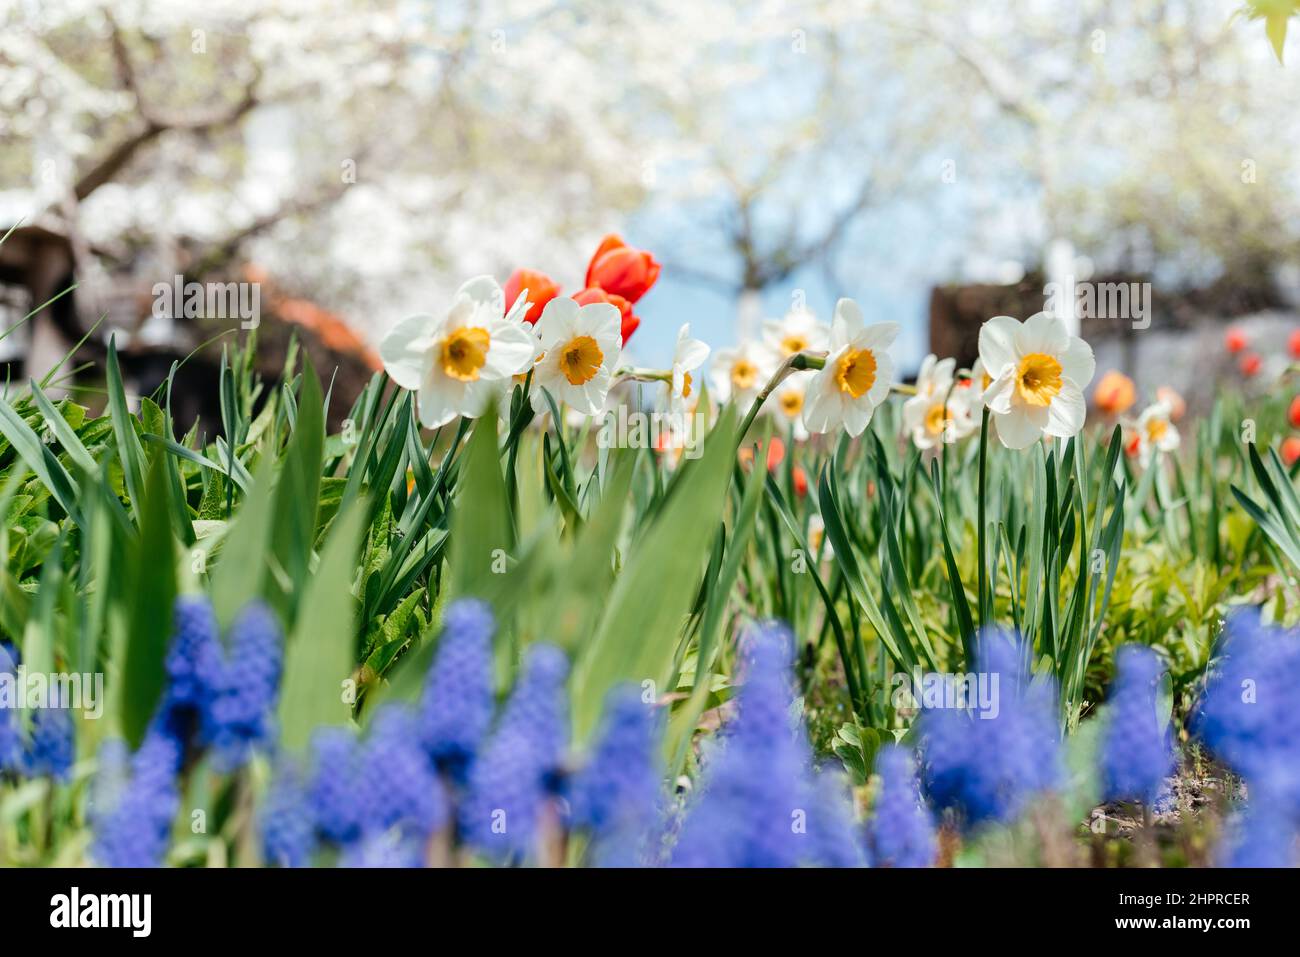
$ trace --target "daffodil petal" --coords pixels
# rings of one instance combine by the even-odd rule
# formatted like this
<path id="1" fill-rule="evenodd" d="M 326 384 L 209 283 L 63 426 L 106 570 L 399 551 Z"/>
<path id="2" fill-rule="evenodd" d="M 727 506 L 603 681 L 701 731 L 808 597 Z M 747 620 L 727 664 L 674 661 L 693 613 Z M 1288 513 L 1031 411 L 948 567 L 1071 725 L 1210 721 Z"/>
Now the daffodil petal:
<path id="1" fill-rule="evenodd" d="M 1016 336 L 1020 323 L 1010 316 L 995 316 L 984 323 L 980 330 L 978 340 L 978 351 L 987 373 L 995 378 L 999 377 L 1007 366 L 1015 363 L 1017 359 Z"/>
<path id="2" fill-rule="evenodd" d="M 1016 409 L 1009 414 L 994 416 L 993 423 L 998 437 L 1005 447 L 1015 450 L 1021 450 L 1027 448 L 1040 438 L 1043 433 L 1041 426 L 1035 423 L 1035 413 L 1040 411 L 1046 414 L 1046 410 L 1029 409 Z"/>
<path id="3" fill-rule="evenodd" d="M 1062 355 L 1069 346 L 1070 338 L 1067 328 L 1063 319 L 1051 313 L 1041 312 L 1033 315 L 1017 326 L 1015 338 L 1016 347 L 1019 354 L 1041 353 L 1054 356 Z"/>
<path id="4" fill-rule="evenodd" d="M 429 362 L 429 351 L 432 346 L 432 337 L 439 324 L 436 318 L 427 314 L 418 314 L 406 318 L 395 324 L 380 343 L 380 356 L 386 372 L 401 387 L 410 391 L 419 390 Z"/>
<path id="5" fill-rule="evenodd" d="M 1095 374 L 1095 357 L 1089 344 L 1081 338 L 1071 337 L 1068 347 L 1060 358 L 1063 376 L 1071 380 L 1081 389 L 1086 388 Z"/>
<path id="6" fill-rule="evenodd" d="M 1057 395 L 1052 398 L 1047 410 L 1048 422 L 1043 430 L 1049 435 L 1065 438 L 1075 435 L 1082 429 L 1086 418 L 1086 404 L 1082 391 L 1071 380 L 1064 380 Z"/>

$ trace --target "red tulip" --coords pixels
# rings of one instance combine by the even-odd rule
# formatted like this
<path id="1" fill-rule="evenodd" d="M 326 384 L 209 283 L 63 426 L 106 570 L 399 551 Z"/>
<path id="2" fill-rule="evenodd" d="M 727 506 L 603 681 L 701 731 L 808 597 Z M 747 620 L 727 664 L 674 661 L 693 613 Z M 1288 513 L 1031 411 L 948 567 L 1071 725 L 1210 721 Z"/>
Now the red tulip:
<path id="1" fill-rule="evenodd" d="M 619 236 L 611 233 L 603 239 L 590 261 L 586 276 L 586 285 L 590 287 L 597 286 L 632 303 L 636 302 L 655 284 L 660 272 L 660 265 L 650 253 L 627 246 Z"/>
<path id="2" fill-rule="evenodd" d="M 1262 360 L 1258 354 L 1254 353 L 1245 353 L 1239 361 L 1239 368 L 1241 373 L 1248 378 L 1252 377 L 1259 373 L 1262 366 Z"/>
<path id="3" fill-rule="evenodd" d="M 613 294 L 598 286 L 592 286 L 571 297 L 581 305 L 586 305 L 594 303 L 608 303 L 617 307 L 621 315 L 621 330 L 622 342 L 625 346 L 627 341 L 640 323 L 640 318 L 634 315 L 631 302 L 621 296 Z"/>
<path id="4" fill-rule="evenodd" d="M 1296 428 L 1300 428 L 1300 395 L 1295 396 L 1290 404 L 1288 412 L 1288 419 L 1292 426 Z"/>
<path id="5" fill-rule="evenodd" d="M 767 448 L 766 462 L 768 471 L 773 472 L 780 466 L 785 456 L 785 443 L 779 436 L 772 436 Z M 738 450 L 738 459 L 743 465 L 748 466 L 752 464 L 754 455 L 752 447 L 746 446 Z"/>
<path id="6" fill-rule="evenodd" d="M 1300 459 L 1300 437 L 1290 436 L 1285 439 L 1281 446 L 1281 456 L 1284 462 L 1288 467 L 1295 463 L 1296 459 Z"/>
<path id="7" fill-rule="evenodd" d="M 1290 334 L 1288 342 L 1288 349 L 1292 357 L 1296 359 L 1300 359 L 1300 329 L 1296 329 Z"/>
<path id="8" fill-rule="evenodd" d="M 560 294 L 560 286 L 543 273 L 535 270 L 521 268 L 514 270 L 504 286 L 505 306 L 507 310 L 514 304 L 521 292 L 528 290 L 529 306 L 523 320 L 530 324 L 535 323 L 540 316 L 546 304 Z"/>
<path id="9" fill-rule="evenodd" d="M 1225 347 L 1229 353 L 1234 354 L 1242 352 L 1247 346 L 1247 339 L 1244 333 L 1239 329 L 1233 327 L 1226 332 L 1224 340 Z"/>
<path id="10" fill-rule="evenodd" d="M 803 498 L 807 495 L 809 485 L 807 473 L 801 466 L 795 466 L 793 470 L 793 480 L 794 490 L 797 497 Z"/>

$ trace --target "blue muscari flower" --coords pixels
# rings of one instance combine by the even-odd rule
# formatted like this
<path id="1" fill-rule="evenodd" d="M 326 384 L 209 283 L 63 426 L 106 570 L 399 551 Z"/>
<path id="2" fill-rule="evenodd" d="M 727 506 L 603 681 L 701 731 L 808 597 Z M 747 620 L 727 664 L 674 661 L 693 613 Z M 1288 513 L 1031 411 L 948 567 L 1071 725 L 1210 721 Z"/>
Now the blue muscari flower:
<path id="1" fill-rule="evenodd" d="M 494 623 L 490 609 L 483 601 L 463 598 L 447 607 L 435 662 L 430 671 L 421 701 L 420 732 L 424 747 L 440 771 L 459 783 L 464 783 L 470 766 L 490 728 L 494 707 L 491 648 Z"/>
<path id="2" fill-rule="evenodd" d="M 308 787 L 307 799 L 311 817 L 322 839 L 337 845 L 345 845 L 360 837 L 363 821 L 359 796 L 359 746 L 355 735 L 346 728 L 326 727 L 316 731 L 312 739 L 312 772 Z"/>
<path id="3" fill-rule="evenodd" d="M 1273 804 L 1296 819 L 1300 817 L 1300 711 L 1292 703 L 1296 688 L 1300 686 L 1300 632 L 1262 625 L 1256 611 L 1241 611 L 1229 618 L 1216 662 L 1216 670 L 1208 682 L 1192 722 L 1193 730 L 1218 758 L 1246 780 L 1252 805 Z"/>
<path id="4" fill-rule="evenodd" d="M 91 854 L 100 864 L 110 867 L 156 867 L 162 864 L 168 847 L 172 823 L 178 810 L 180 797 L 176 781 L 182 758 L 182 748 L 178 741 L 155 725 L 148 731 L 142 744 L 131 760 L 129 780 L 125 780 L 119 762 L 122 754 L 109 750 L 107 772 L 112 779 L 101 786 L 103 797 L 97 807 L 92 821 L 95 831 Z"/>
<path id="5" fill-rule="evenodd" d="M 992 687 L 993 676 L 997 677 L 996 707 L 976 713 L 963 708 L 926 709 L 921 719 L 925 790 L 938 808 L 955 808 L 969 827 L 988 820 L 1003 822 L 1015 819 L 1036 794 L 1054 788 L 1060 779 L 1060 737 L 1056 717 L 1057 703 L 1055 685 L 1043 679 L 1032 683 L 1024 663 L 1028 655 L 1018 639 L 992 632 L 984 634 L 977 653 L 977 666 Z"/>
<path id="6" fill-rule="evenodd" d="M 930 866 L 934 863 L 936 852 L 935 826 L 932 814 L 921 799 L 911 754 L 906 748 L 890 744 L 877 752 L 876 773 L 881 777 L 881 786 L 867 831 L 873 866 L 913 868 Z"/>
<path id="7" fill-rule="evenodd" d="M 23 746 L 17 710 L 6 707 L 0 707 L 0 777 L 21 772 L 23 767 Z M 18 655 L 12 644 L 8 642 L 0 642 L 0 675 L 14 675 L 17 667 Z"/>
<path id="8" fill-rule="evenodd" d="M 230 633 L 230 654 L 217 670 L 211 686 L 211 697 L 205 712 L 204 735 L 215 751 L 218 765 L 224 770 L 231 770 L 245 763 L 252 749 L 269 741 L 274 733 L 273 714 L 281 677 L 283 651 L 280 627 L 271 610 L 261 602 L 253 602 L 245 607 L 233 623 Z"/>
<path id="9" fill-rule="evenodd" d="M 528 651 L 520 677 L 491 740 L 471 770 L 467 796 L 459 812 L 460 826 L 467 843 L 495 857 L 524 857 L 533 849 L 539 822 L 551 798 L 559 794 L 562 784 L 561 774 L 566 742 L 567 713 L 563 690 L 568 671 L 568 660 L 557 647 L 538 643 Z"/>
<path id="10" fill-rule="evenodd" d="M 376 714 L 360 755 L 358 787 L 363 833 L 380 832 L 396 829 L 404 836 L 426 837 L 445 825 L 449 817 L 448 803 L 441 784 L 420 744 L 415 716 L 405 707 L 390 704 Z"/>
<path id="11" fill-rule="evenodd" d="M 1174 757 L 1168 727 L 1160 727 L 1157 712 L 1157 682 L 1162 671 L 1158 658 L 1150 648 L 1136 645 L 1124 645 L 1116 654 L 1117 674 L 1102 739 L 1100 760 L 1104 800 L 1109 801 L 1140 801 L 1149 805 L 1154 803 L 1165 780 L 1173 769 Z"/>
<path id="12" fill-rule="evenodd" d="M 807 831 L 813 842 L 813 850 L 804 862 L 824 867 L 843 868 L 863 867 L 868 862 L 856 822 L 847 782 L 842 771 L 826 767 L 814 775 L 809 787 Z"/>
<path id="13" fill-rule="evenodd" d="M 316 848 L 316 836 L 308 804 L 307 790 L 299 767 L 289 759 L 281 759 L 260 811 L 260 826 L 266 862 L 284 867 L 303 867 L 309 864 Z"/>
<path id="14" fill-rule="evenodd" d="M 422 866 L 420 843 L 394 832 L 383 832 L 369 835 L 346 849 L 339 860 L 339 866 L 347 868 L 416 868 Z"/>
<path id="15" fill-rule="evenodd" d="M 807 742 L 793 729 L 790 714 L 793 697 L 790 677 L 793 645 L 791 633 L 781 624 L 766 624 L 751 628 L 742 640 L 743 680 L 738 696 L 738 714 L 725 733 L 725 742 L 705 769 L 702 791 L 689 809 L 671 860 L 675 866 L 702 867 L 787 867 L 815 857 L 815 841 L 808 839 L 807 828 L 798 825 L 807 818 Z"/>
<path id="16" fill-rule="evenodd" d="M 607 699 L 604 731 L 588 763 L 574 779 L 571 796 L 572 826 L 590 829 L 594 841 L 593 860 L 600 866 L 635 866 L 643 861 L 649 839 L 658 818 L 662 777 L 657 758 L 659 746 L 654 706 L 643 703 L 638 687 L 628 685 L 615 688 Z"/>
<path id="17" fill-rule="evenodd" d="M 31 718 L 26 753 L 24 757 L 24 773 L 30 777 L 46 776 L 61 780 L 67 779 L 75 757 L 75 736 L 73 719 L 70 711 L 52 699 L 46 706 L 34 710 Z"/>
<path id="18" fill-rule="evenodd" d="M 1300 866 L 1300 854 L 1297 847 L 1298 830 L 1295 821 L 1286 813 L 1273 804 L 1262 803 L 1257 806 L 1249 806 L 1230 821 L 1227 834 L 1220 848 L 1219 866 L 1235 868 L 1290 868 Z"/>
<path id="19" fill-rule="evenodd" d="M 193 708 L 200 715 L 205 715 L 221 671 L 222 655 L 217 620 L 210 601 L 204 596 L 182 596 L 176 599 L 173 610 L 173 635 L 165 660 L 168 701 L 172 706 Z"/>

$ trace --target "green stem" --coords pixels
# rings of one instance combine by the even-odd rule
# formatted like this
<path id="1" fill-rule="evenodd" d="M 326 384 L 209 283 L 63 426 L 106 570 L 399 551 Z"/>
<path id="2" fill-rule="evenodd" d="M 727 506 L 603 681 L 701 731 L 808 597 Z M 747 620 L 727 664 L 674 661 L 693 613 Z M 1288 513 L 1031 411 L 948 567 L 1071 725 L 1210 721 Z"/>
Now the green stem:
<path id="1" fill-rule="evenodd" d="M 982 411 L 982 420 L 979 449 L 977 527 L 978 571 L 977 578 L 979 613 L 979 628 L 981 633 L 989 623 L 991 609 L 989 601 L 986 562 L 986 484 L 989 411 L 986 404 Z"/>

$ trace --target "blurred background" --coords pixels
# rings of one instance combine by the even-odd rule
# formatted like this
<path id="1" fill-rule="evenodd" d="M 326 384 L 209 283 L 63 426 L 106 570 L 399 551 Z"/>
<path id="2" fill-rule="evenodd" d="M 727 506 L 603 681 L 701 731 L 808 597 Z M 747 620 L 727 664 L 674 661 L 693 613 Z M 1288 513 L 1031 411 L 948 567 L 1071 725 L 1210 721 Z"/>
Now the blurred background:
<path id="1" fill-rule="evenodd" d="M 461 280 L 487 272 L 503 282 L 515 267 L 539 268 L 575 294 L 600 236 L 616 231 L 663 262 L 661 281 L 637 306 L 643 322 L 628 347 L 638 365 L 666 364 L 681 322 L 716 348 L 757 333 L 762 320 L 804 307 L 827 321 L 839 295 L 858 298 L 870 318 L 904 325 L 896 356 L 906 372 L 931 350 L 969 362 L 979 321 L 1002 312 L 1022 318 L 1043 308 L 1047 283 L 1118 283 L 1149 292 L 1148 312 L 1072 309 L 1105 370 L 1125 370 L 1145 395 L 1170 384 L 1200 406 L 1229 378 L 1259 390 L 1286 363 L 1300 296 L 1300 84 L 1240 0 L 920 0 L 910 3 L 533 0 L 111 0 L 0 0 L 0 233 L 0 331 L 74 283 L 77 287 L 0 340 L 0 376 L 42 378 L 77 346 L 53 382 L 92 391 L 109 334 L 116 336 L 131 387 L 151 392 L 174 362 L 239 325 L 160 306 L 159 284 L 241 282 L 258 294 L 264 362 L 296 331 L 345 396 L 369 376 L 383 331 L 410 311 L 440 311 Z M 220 337 L 184 367 L 190 414 L 209 418 Z M 1228 329 L 1245 337 L 1255 370 L 1223 345 Z"/>

